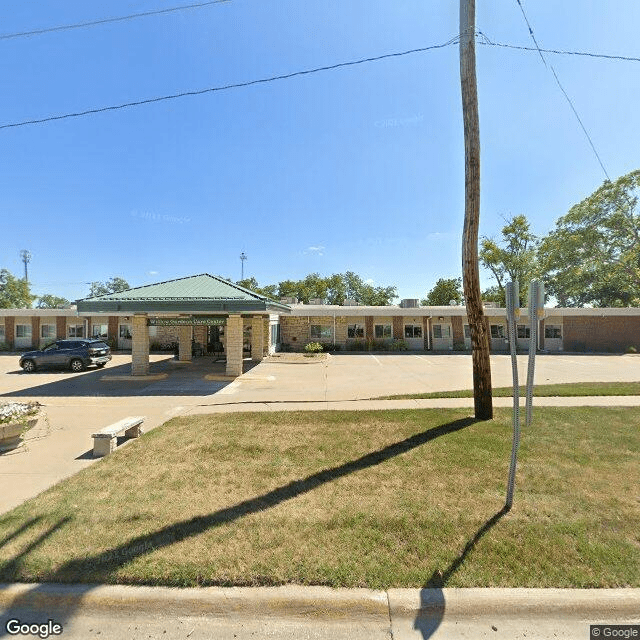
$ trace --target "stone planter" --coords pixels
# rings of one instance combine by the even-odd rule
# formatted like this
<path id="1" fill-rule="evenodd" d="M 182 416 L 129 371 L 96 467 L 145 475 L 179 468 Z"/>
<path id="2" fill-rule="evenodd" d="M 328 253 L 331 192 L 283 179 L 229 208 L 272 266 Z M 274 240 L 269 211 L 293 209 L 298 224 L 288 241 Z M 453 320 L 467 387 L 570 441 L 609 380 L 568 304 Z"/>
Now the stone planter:
<path id="1" fill-rule="evenodd" d="M 21 445 L 23 441 L 23 437 L 24 433 L 36 425 L 39 417 L 37 416 L 19 420 L 0 424 L 0 454 L 14 449 Z"/>

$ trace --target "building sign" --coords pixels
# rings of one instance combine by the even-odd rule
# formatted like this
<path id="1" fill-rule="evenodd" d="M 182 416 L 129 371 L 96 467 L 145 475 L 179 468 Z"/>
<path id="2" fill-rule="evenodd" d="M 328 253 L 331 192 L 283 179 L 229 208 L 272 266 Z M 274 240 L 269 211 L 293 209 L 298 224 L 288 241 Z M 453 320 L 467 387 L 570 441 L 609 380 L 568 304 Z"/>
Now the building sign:
<path id="1" fill-rule="evenodd" d="M 225 317 L 192 316 L 190 317 L 158 318 L 149 318 L 147 322 L 147 326 L 185 326 L 204 325 L 208 326 L 219 325 L 223 325 L 227 322 Z"/>

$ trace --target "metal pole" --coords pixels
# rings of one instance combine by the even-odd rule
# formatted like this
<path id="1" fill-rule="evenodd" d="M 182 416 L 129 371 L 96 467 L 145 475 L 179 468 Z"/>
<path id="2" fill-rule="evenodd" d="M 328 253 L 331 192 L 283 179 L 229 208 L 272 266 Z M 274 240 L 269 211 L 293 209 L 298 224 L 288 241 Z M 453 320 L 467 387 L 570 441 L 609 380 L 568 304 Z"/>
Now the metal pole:
<path id="1" fill-rule="evenodd" d="M 543 299 L 543 292 L 541 282 L 534 280 L 530 282 L 528 301 L 530 332 L 529 351 L 527 381 L 526 386 L 526 426 L 530 426 L 532 419 L 532 402 L 534 381 L 535 365 L 535 361 L 538 338 L 538 309 L 541 305 L 541 298 Z"/>
<path id="2" fill-rule="evenodd" d="M 511 458 L 507 489 L 507 494 L 505 506 L 507 510 L 511 509 L 513 502 L 513 498 L 515 486 L 515 479 L 517 463 L 517 452 L 519 447 L 520 433 L 519 383 L 517 361 L 517 348 L 516 314 L 519 313 L 519 287 L 517 282 L 509 282 L 506 286 L 506 299 L 508 323 L 508 334 L 510 349 L 512 367 L 513 387 L 513 436 Z"/>
<path id="3" fill-rule="evenodd" d="M 243 250 L 240 256 L 241 264 L 241 280 L 244 280 L 244 261 L 247 260 L 247 257 Z"/>

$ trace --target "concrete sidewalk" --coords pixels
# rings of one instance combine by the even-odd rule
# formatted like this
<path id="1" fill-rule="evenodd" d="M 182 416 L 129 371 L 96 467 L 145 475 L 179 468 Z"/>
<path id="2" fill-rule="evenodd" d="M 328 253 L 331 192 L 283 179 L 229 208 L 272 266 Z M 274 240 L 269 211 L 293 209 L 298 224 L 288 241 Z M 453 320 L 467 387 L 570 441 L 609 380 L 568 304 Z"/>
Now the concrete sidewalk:
<path id="1" fill-rule="evenodd" d="M 365 640 L 381 638 L 398 640 L 490 637 L 500 639 L 527 637 L 543 640 L 548 638 L 589 639 L 589 624 L 640 624 L 640 589 L 391 589 L 383 591 L 291 586 L 264 588 L 213 588 L 191 589 L 81 585 L 0 585 L 0 638 L 5 637 L 7 620 L 14 619 L 38 623 L 52 622 L 61 625 L 65 638 L 138 638 L 191 639 L 268 637 L 277 638 L 360 639 Z"/>

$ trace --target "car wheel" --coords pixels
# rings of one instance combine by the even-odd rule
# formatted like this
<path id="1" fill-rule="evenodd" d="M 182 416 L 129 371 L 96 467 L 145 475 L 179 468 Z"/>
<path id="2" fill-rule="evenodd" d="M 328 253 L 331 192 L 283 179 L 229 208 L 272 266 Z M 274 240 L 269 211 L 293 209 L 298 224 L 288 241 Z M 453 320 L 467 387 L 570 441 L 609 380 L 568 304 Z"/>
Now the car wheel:
<path id="1" fill-rule="evenodd" d="M 27 360 L 23 361 L 22 366 L 23 370 L 27 373 L 31 373 L 35 371 L 36 370 L 36 366 L 34 361 L 32 360 Z"/>
<path id="2" fill-rule="evenodd" d="M 95 366 L 97 366 L 97 368 L 102 368 L 107 364 L 105 363 L 99 363 Z"/>
<path id="3" fill-rule="evenodd" d="M 79 359 L 75 358 L 76 359 L 71 360 L 70 365 L 71 370 L 74 372 L 78 372 L 83 371 L 85 367 L 83 362 Z"/>

